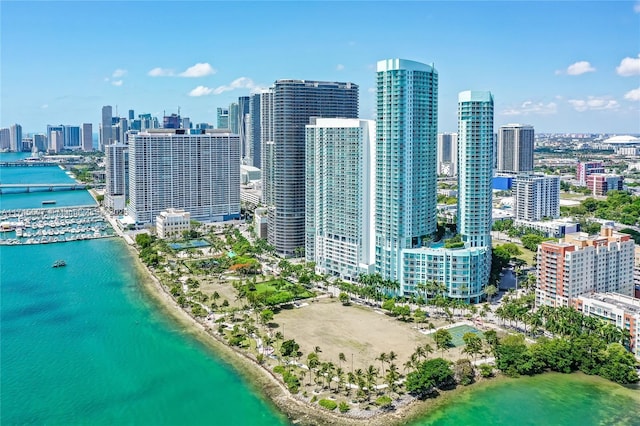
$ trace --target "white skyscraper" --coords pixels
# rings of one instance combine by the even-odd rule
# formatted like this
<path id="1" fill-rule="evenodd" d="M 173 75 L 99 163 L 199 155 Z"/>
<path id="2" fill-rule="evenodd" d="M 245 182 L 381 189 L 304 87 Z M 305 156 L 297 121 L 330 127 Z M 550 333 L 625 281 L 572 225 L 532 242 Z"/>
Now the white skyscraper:
<path id="1" fill-rule="evenodd" d="M 375 256 L 374 236 L 375 158 L 375 122 L 371 120 L 328 118 L 318 118 L 306 127 L 306 248 L 305 253 L 307 261 L 316 262 L 316 271 L 350 281 L 356 281 L 359 275 L 373 272 Z"/>
<path id="2" fill-rule="evenodd" d="M 120 214 L 125 212 L 126 201 L 128 194 L 128 188 L 129 184 L 128 175 L 129 170 L 128 157 L 129 146 L 124 143 L 110 144 L 105 146 L 105 177 L 106 183 L 105 187 L 104 200 L 105 207 L 113 213 Z"/>
<path id="3" fill-rule="evenodd" d="M 10 126 L 10 150 L 14 152 L 20 152 L 22 149 L 22 126 L 18 124 L 13 124 L 15 125 Z"/>
<path id="4" fill-rule="evenodd" d="M 129 141 L 129 196 L 128 215 L 138 223 L 151 223 L 161 211 L 170 208 L 182 209 L 190 213 L 193 219 L 208 221 L 224 221 L 240 218 L 240 170 L 239 137 L 226 130 L 201 130 L 201 134 L 185 134 L 184 129 L 159 129 L 131 135 Z"/>

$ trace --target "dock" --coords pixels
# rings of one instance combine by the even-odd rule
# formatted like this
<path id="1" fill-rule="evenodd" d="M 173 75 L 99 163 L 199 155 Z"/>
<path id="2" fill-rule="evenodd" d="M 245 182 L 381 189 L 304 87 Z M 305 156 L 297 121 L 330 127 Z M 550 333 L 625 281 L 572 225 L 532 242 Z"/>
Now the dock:
<path id="1" fill-rule="evenodd" d="M 115 236 L 114 230 L 101 212 L 98 206 L 93 205 L 89 206 L 82 206 L 51 208 L 0 210 L 0 221 L 4 222 L 21 223 L 13 232 L 5 232 L 0 235 L 0 245 L 12 245 L 41 244 L 65 242 L 101 238 L 106 238 Z"/>

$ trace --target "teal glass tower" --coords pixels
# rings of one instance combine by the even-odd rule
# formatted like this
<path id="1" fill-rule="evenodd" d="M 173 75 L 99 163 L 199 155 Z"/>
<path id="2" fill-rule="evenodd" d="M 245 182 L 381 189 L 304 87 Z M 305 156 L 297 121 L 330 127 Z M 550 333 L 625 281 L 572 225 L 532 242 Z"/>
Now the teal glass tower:
<path id="1" fill-rule="evenodd" d="M 375 212 L 376 271 L 385 279 L 401 281 L 402 258 L 401 253 L 403 249 L 418 248 L 436 231 L 436 218 L 437 164 L 436 160 L 437 142 L 437 107 L 438 73 L 432 65 L 401 59 L 388 59 L 377 62 L 377 117 L 376 140 L 376 199 Z"/>

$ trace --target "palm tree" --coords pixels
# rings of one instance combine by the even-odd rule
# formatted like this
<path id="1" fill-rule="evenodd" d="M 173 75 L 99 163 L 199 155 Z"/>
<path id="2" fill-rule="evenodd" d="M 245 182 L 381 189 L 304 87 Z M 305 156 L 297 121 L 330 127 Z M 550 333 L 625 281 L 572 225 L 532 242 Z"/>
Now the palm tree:
<path id="1" fill-rule="evenodd" d="M 384 376 L 384 363 L 388 361 L 388 355 L 384 352 L 382 353 L 375 359 L 380 361 L 382 366 L 383 374 Z"/>
<path id="2" fill-rule="evenodd" d="M 368 391 L 369 394 L 375 387 L 376 383 L 378 374 L 378 370 L 372 365 L 369 365 L 366 371 L 366 379 Z"/>
<path id="3" fill-rule="evenodd" d="M 426 343 L 422 346 L 422 349 L 426 359 L 430 354 L 434 353 L 434 349 L 433 348 L 430 344 Z"/>

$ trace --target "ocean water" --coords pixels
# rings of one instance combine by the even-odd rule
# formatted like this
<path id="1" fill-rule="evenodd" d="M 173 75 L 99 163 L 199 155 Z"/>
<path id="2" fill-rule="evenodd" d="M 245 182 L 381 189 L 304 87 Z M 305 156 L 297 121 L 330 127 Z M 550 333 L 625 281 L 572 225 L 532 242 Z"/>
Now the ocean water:
<path id="1" fill-rule="evenodd" d="M 597 377 L 575 374 L 550 373 L 531 377 L 525 377 L 499 382 L 465 392 L 434 410 L 431 414 L 417 422 L 412 426 L 509 425 L 575 425 L 586 426 L 605 425 L 628 426 L 640 425 L 640 390 L 624 387 Z"/>
<path id="2" fill-rule="evenodd" d="M 0 332 L 2 336 L 0 344 L 0 419 L 3 424 L 50 424 L 55 425 L 88 424 L 196 425 L 205 424 L 232 425 L 276 425 L 285 423 L 285 419 L 231 368 L 217 359 L 216 355 L 162 313 L 141 289 L 140 281 L 124 243 L 116 238 L 31 246 L 0 246 Z M 67 267 L 51 268 L 56 259 L 66 259 Z"/>

